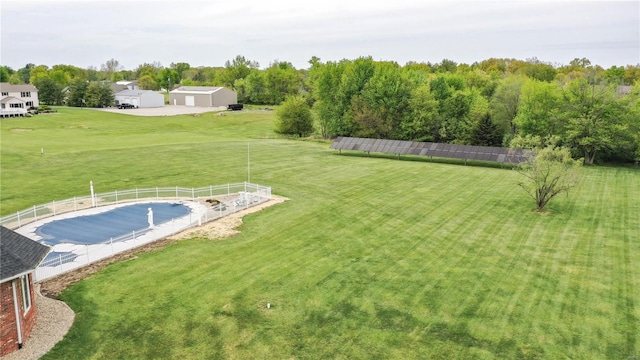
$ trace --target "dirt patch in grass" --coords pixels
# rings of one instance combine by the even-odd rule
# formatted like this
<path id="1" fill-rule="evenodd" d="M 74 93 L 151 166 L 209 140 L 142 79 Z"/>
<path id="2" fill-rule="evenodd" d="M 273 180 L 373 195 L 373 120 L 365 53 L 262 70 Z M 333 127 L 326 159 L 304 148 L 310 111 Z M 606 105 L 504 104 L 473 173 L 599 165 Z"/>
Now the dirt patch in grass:
<path id="1" fill-rule="evenodd" d="M 69 272 L 41 282 L 41 293 L 48 297 L 57 298 L 64 289 L 71 285 L 100 271 L 113 263 L 127 260 L 134 259 L 140 254 L 155 251 L 175 242 L 183 239 L 196 238 L 207 238 L 213 240 L 224 239 L 239 233 L 237 229 L 242 223 L 242 218 L 248 214 L 259 211 L 265 208 L 289 200 L 286 198 L 273 195 L 271 200 L 216 220 L 210 222 L 198 227 L 192 228 L 171 236 L 137 248 L 126 251 Z"/>

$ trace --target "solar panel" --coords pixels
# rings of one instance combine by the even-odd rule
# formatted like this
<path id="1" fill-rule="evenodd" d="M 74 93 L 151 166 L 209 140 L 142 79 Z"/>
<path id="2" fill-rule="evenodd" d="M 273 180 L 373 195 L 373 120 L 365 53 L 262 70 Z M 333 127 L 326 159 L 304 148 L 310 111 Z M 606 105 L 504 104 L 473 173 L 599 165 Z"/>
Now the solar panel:
<path id="1" fill-rule="evenodd" d="M 330 148 L 338 150 L 352 150 L 370 152 L 376 152 L 402 155 L 406 154 L 424 156 L 430 156 L 468 160 L 475 160 L 517 164 L 527 161 L 530 154 L 528 150 L 493 147 L 452 144 L 425 142 L 415 142 L 400 140 L 393 140 L 345 137 L 340 136 L 335 139 Z"/>

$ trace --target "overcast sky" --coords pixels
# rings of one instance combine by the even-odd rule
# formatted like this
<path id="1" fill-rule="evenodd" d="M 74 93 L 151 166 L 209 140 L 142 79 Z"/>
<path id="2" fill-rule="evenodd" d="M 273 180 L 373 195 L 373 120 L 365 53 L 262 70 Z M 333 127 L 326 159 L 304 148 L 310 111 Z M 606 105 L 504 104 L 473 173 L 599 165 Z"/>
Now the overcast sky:
<path id="1" fill-rule="evenodd" d="M 316 0 L 312 1 L 270 0 L 153 1 L 149 0 L 114 1 L 80 0 L 1 0 L 1 44 L 0 63 L 18 69 L 29 63 L 49 65 L 68 64 L 82 67 L 99 66 L 114 57 L 126 69 L 134 70 L 139 64 L 157 61 L 166 66 L 173 62 L 186 62 L 194 66 L 223 66 L 225 62 L 240 54 L 266 68 L 273 60 L 288 61 L 298 68 L 307 68 L 309 59 L 315 55 L 325 62 L 371 55 L 376 60 L 394 60 L 402 65 L 408 61 L 439 63 L 444 58 L 467 64 L 493 57 L 525 59 L 533 57 L 556 64 L 568 64 L 572 59 L 585 57 L 604 67 L 640 63 L 640 1 L 488 1 L 368 0 Z"/>

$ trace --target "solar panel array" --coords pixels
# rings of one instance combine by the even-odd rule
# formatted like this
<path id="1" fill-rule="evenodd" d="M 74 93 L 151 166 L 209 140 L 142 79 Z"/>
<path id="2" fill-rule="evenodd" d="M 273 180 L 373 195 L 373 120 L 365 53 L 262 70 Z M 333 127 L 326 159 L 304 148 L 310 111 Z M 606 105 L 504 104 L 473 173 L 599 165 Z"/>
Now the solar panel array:
<path id="1" fill-rule="evenodd" d="M 474 160 L 516 164 L 527 161 L 528 150 L 494 147 L 464 145 L 423 142 L 416 142 L 396 140 L 376 139 L 345 137 L 339 137 L 332 143 L 331 148 L 339 150 L 357 150 L 367 152 L 372 152 L 389 153 L 399 155 L 412 155 L 470 160 Z"/>

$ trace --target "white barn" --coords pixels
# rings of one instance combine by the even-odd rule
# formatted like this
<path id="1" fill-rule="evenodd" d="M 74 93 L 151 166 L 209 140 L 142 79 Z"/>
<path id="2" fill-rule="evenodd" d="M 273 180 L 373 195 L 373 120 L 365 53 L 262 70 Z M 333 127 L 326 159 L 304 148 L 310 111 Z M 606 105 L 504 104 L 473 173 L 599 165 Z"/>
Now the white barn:
<path id="1" fill-rule="evenodd" d="M 163 107 L 165 104 L 164 99 L 164 95 L 154 91 L 150 90 L 123 90 L 114 94 L 116 107 L 119 104 L 126 103 L 131 104 L 138 108 Z"/>

